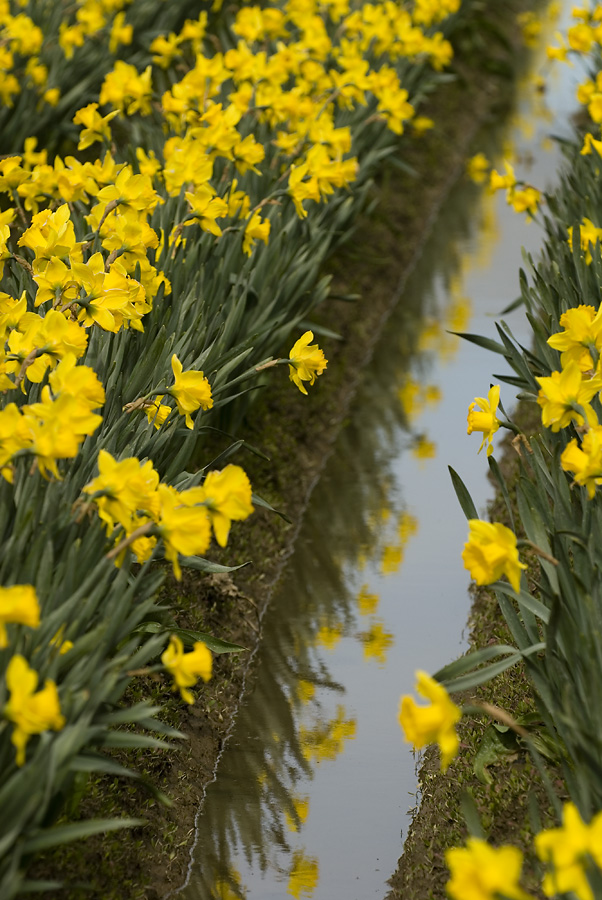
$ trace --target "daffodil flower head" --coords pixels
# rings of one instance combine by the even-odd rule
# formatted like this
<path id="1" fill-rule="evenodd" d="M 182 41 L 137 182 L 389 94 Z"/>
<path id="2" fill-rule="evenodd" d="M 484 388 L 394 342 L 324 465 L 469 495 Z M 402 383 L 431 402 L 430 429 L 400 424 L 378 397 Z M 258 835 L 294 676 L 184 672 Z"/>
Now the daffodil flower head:
<path id="1" fill-rule="evenodd" d="M 508 900 L 530 900 L 529 895 L 519 886 L 522 864 L 522 852 L 513 846 L 492 847 L 485 841 L 479 838 L 469 837 L 464 848 L 455 847 L 446 851 L 445 856 L 451 877 L 446 886 L 447 892 L 452 900 L 495 900 L 502 896 Z"/>
<path id="2" fill-rule="evenodd" d="M 0 650 L 8 647 L 8 638 L 6 628 L 6 623 L 13 623 L 25 625 L 36 629 L 40 623 L 40 610 L 35 589 L 32 585 L 14 585 L 10 587 L 0 587 Z"/>
<path id="3" fill-rule="evenodd" d="M 564 471 L 574 472 L 574 482 L 586 487 L 590 500 L 594 497 L 597 485 L 602 484 L 602 426 L 598 425 L 589 429 L 583 436 L 581 447 L 576 439 L 571 440 L 561 455 L 561 465 Z"/>
<path id="4" fill-rule="evenodd" d="M 549 427 L 555 432 L 569 425 L 574 420 L 579 426 L 583 426 L 586 420 L 590 427 L 598 424 L 596 413 L 590 404 L 592 399 L 602 388 L 602 379 L 599 374 L 589 379 L 584 377 L 577 362 L 571 360 L 560 372 L 555 371 L 548 377 L 535 377 L 540 386 L 538 403 L 542 409 L 542 422 L 545 427 Z"/>
<path id="5" fill-rule="evenodd" d="M 581 900 L 594 900 L 594 894 L 587 875 L 587 862 L 589 856 L 601 870 L 602 868 L 602 813 L 596 814 L 588 825 L 584 822 L 576 806 L 571 802 L 566 802 L 563 809 L 563 823 L 561 827 L 544 830 L 535 836 L 535 847 L 538 857 L 550 867 L 543 881 L 543 891 L 548 896 L 572 893 Z"/>
<path id="6" fill-rule="evenodd" d="M 204 501 L 213 529 L 216 539 L 220 546 L 225 547 L 227 543 L 231 522 L 246 519 L 253 511 L 251 485 L 247 475 L 240 466 L 230 464 L 222 470 L 209 472 L 202 486 Z M 184 491 L 183 498 L 187 495 Z"/>
<path id="7" fill-rule="evenodd" d="M 483 437 L 478 452 L 482 450 L 484 445 L 488 442 L 487 457 L 493 453 L 492 437 L 500 427 L 500 423 L 496 416 L 500 397 L 500 385 L 495 385 L 490 388 L 487 398 L 478 397 L 469 405 L 467 421 L 467 432 L 470 436 L 474 431 L 483 433 Z"/>
<path id="8" fill-rule="evenodd" d="M 446 689 L 424 671 L 416 671 L 416 691 L 431 703 L 427 706 L 419 706 L 410 695 L 406 695 L 401 698 L 399 714 L 399 722 L 407 741 L 413 745 L 414 749 L 419 749 L 431 743 L 438 743 L 441 755 L 441 768 L 444 772 L 458 752 L 459 744 L 455 726 L 461 717 L 461 710 L 451 699 Z"/>
<path id="9" fill-rule="evenodd" d="M 212 655 L 206 644 L 200 641 L 195 643 L 192 651 L 188 653 L 184 652 L 182 640 L 176 635 L 171 635 L 169 647 L 162 654 L 161 661 L 174 679 L 174 689 L 179 689 L 182 697 L 186 703 L 190 704 L 194 703 L 194 697 L 189 688 L 195 684 L 200 676 L 206 683 L 212 676 Z"/>
<path id="10" fill-rule="evenodd" d="M 314 336 L 312 331 L 306 331 L 291 349 L 289 357 L 289 376 L 303 394 L 308 394 L 303 382 L 308 381 L 310 385 L 314 384 L 316 377 L 324 371 L 327 365 L 327 361 L 322 350 L 315 344 L 310 344 Z"/>
<path id="11" fill-rule="evenodd" d="M 190 429 L 194 428 L 190 414 L 200 408 L 206 410 L 213 407 L 211 387 L 208 380 L 201 371 L 188 370 L 184 372 L 182 364 L 175 353 L 171 358 L 171 363 L 174 376 L 174 383 L 167 391 L 176 401 L 179 414 L 185 416 L 186 426 Z"/>
<path id="12" fill-rule="evenodd" d="M 494 583 L 503 575 L 507 577 L 516 593 L 520 591 L 521 570 L 527 569 L 519 560 L 515 534 L 501 523 L 491 523 L 472 518 L 469 522 L 469 535 L 462 554 L 464 565 L 478 585 L 486 585 Z"/>
<path id="13" fill-rule="evenodd" d="M 67 722 L 61 712 L 57 687 L 54 681 L 47 679 L 43 688 L 36 692 L 39 677 L 37 672 L 29 666 L 24 657 L 16 653 L 11 659 L 6 670 L 6 683 L 11 696 L 4 708 L 4 716 L 15 724 L 11 739 L 17 751 L 16 762 L 19 767 L 25 763 L 25 747 L 31 736 L 50 729 L 61 730 Z"/>

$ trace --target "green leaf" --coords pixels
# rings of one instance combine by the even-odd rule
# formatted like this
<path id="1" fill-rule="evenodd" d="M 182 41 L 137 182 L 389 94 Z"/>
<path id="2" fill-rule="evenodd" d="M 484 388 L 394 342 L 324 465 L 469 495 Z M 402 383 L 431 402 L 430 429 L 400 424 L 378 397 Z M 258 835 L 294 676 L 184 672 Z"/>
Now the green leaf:
<path id="1" fill-rule="evenodd" d="M 211 651 L 217 654 L 245 652 L 248 652 L 248 648 L 229 642 L 206 633 L 190 630 L 176 628 L 169 632 L 178 635 L 182 639 L 184 643 L 190 646 L 197 641 L 203 641 Z"/>
<path id="2" fill-rule="evenodd" d="M 451 466 L 448 466 L 453 486 L 462 509 L 467 519 L 478 519 L 479 517 L 471 497 L 464 483 L 460 477 Z"/>
<path id="3" fill-rule="evenodd" d="M 480 335 L 450 331 L 448 333 L 453 334 L 477 345 L 478 346 L 502 355 L 505 355 L 506 351 L 503 345 L 492 339 Z"/>
<path id="4" fill-rule="evenodd" d="M 264 508 L 276 514 L 286 522 L 289 524 L 293 524 L 293 523 L 289 516 L 281 511 L 278 510 L 273 507 L 266 501 L 257 495 L 253 493 L 252 496 L 252 503 L 257 506 Z"/>
<path id="5" fill-rule="evenodd" d="M 505 480 L 497 462 L 492 455 L 488 459 L 489 469 L 496 480 L 501 490 L 504 501 L 505 501 L 512 531 L 516 531 L 515 526 L 512 506 L 508 492 Z"/>
<path id="6" fill-rule="evenodd" d="M 90 820 L 72 824 L 59 826 L 42 831 L 37 835 L 25 841 L 22 847 L 23 854 L 30 854 L 76 840 L 85 838 L 97 834 L 145 825 L 146 821 L 142 819 L 132 818 L 122 819 L 104 819 Z"/>
<path id="7" fill-rule="evenodd" d="M 444 683 L 500 655 L 512 655 L 518 653 L 517 648 L 510 645 L 502 644 L 497 644 L 470 652 L 442 668 L 432 676 L 438 681 Z"/>
<path id="8" fill-rule="evenodd" d="M 479 816 L 478 809 L 472 796 L 468 790 L 464 790 L 461 795 L 460 804 L 463 816 L 466 822 L 470 835 L 482 839 L 486 839 L 486 835 L 483 829 Z"/>
<path id="9" fill-rule="evenodd" d="M 198 556 L 187 556 L 185 557 L 180 557 L 179 562 L 182 567 L 189 568 L 211 574 L 226 574 L 238 570 L 251 564 L 251 560 L 236 566 L 228 566 L 216 563 Z"/>
<path id="10" fill-rule="evenodd" d="M 517 595 L 512 587 L 501 581 L 495 585 L 495 592 L 499 591 L 513 599 L 518 601 L 519 607 L 523 607 L 539 618 L 546 624 L 550 621 L 550 610 L 542 603 L 523 590 Z"/>

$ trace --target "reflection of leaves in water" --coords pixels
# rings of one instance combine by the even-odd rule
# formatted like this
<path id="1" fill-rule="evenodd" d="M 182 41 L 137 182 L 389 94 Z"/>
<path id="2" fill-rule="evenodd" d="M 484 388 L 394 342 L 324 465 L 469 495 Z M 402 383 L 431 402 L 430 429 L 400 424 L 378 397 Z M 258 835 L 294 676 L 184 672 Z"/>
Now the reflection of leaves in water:
<path id="1" fill-rule="evenodd" d="M 298 832 L 303 823 L 306 821 L 309 811 L 309 797 L 300 798 L 292 797 L 293 815 L 288 811 L 285 812 L 285 819 L 287 826 L 291 832 Z"/>
<path id="2" fill-rule="evenodd" d="M 303 852 L 299 851 L 294 854 L 293 861 L 293 865 L 290 873 L 287 893 L 299 900 L 304 896 L 311 897 L 317 887 L 319 876 L 319 867 L 317 859 L 304 856 Z"/>
<path id="3" fill-rule="evenodd" d="M 216 880 L 213 895 L 216 900 L 243 900 L 245 893 L 245 889 L 241 884 L 241 880 L 239 872 L 232 867 L 227 874 Z"/>

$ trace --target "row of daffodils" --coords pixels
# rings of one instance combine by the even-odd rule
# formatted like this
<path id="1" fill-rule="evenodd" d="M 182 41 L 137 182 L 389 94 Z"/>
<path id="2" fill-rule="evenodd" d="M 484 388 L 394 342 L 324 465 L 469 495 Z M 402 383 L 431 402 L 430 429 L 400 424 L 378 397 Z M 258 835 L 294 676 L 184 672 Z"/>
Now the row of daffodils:
<path id="1" fill-rule="evenodd" d="M 366 196 L 371 176 L 384 159 L 400 151 L 403 131 L 418 136 L 433 123 L 416 113 L 419 98 L 435 88 L 452 56 L 451 36 L 460 16 L 471 14 L 470 0 L 416 0 L 408 4 L 305 0 L 198 9 L 198 3 L 155 0 L 78 0 L 70 5 L 0 0 L 0 541 L 0 896 L 5 900 L 36 886 L 25 878 L 28 861 L 38 851 L 87 834 L 130 825 L 134 820 L 55 824 L 74 781 L 91 772 L 129 773 L 103 754 L 105 748 L 165 747 L 178 734 L 149 702 L 123 705 L 123 693 L 136 675 L 150 674 L 193 703 L 197 683 L 212 676 L 212 654 L 233 646 L 178 627 L 178 611 L 158 604 L 157 592 L 170 567 L 177 580 L 186 566 L 202 571 L 229 571 L 205 559 L 213 543 L 225 548 L 232 524 L 248 518 L 259 500 L 233 454 L 245 448 L 243 421 L 255 391 L 286 365 L 291 383 L 305 395 L 328 365 L 308 317 L 329 291 L 322 264 L 348 231 Z"/>
<path id="2" fill-rule="evenodd" d="M 417 691 L 430 703 L 418 706 L 410 695 L 402 698 L 399 720 L 407 738 L 417 749 L 436 741 L 440 746 L 442 770 L 446 770 L 460 749 L 455 727 L 463 714 L 484 714 L 470 698 L 462 711 L 447 692 L 469 691 L 512 666 L 521 663 L 530 679 L 540 720 L 563 768 L 568 801 L 561 805 L 538 752 L 537 733 L 516 723 L 511 710 L 487 709 L 516 731 L 539 767 L 559 824 L 534 836 L 534 850 L 540 862 L 540 887 L 545 896 L 568 896 L 586 900 L 602 896 L 602 495 L 602 307 L 602 144 L 599 125 L 602 121 L 602 5 L 573 9 L 574 23 L 547 56 L 566 62 L 585 55 L 592 76 L 579 86 L 578 98 L 588 112 L 589 129 L 579 142 L 566 147 L 568 163 L 556 194 L 546 197 L 546 243 L 539 263 L 530 262 L 530 280 L 521 277 L 522 301 L 534 333 L 532 348 L 519 347 L 504 322 L 497 325 L 498 340 L 467 336 L 506 358 L 512 374 L 502 380 L 519 391 L 518 398 L 540 407 L 541 429 L 527 436 L 501 411 L 500 384 L 492 385 L 486 397 L 477 397 L 468 409 L 468 433 L 479 432 L 486 447 L 489 466 L 507 503 L 507 524 L 480 521 L 460 476 L 451 472 L 458 498 L 468 518 L 469 536 L 463 552 L 464 563 L 477 585 L 492 585 L 515 645 L 495 645 L 476 650 L 432 676 L 418 672 Z M 468 838 L 466 846 L 447 850 L 448 893 L 455 900 L 530 897 L 521 886 L 522 851 L 512 846 L 491 847 L 480 833 Z M 470 161 L 468 174 L 494 191 L 503 189 L 513 209 L 535 216 L 545 200 L 535 187 L 519 182 L 509 161 L 501 175 L 480 152 Z M 500 426 L 514 431 L 513 445 L 521 460 L 514 504 L 495 458 L 494 444 Z M 518 555 L 524 548 L 537 563 L 525 564 Z"/>

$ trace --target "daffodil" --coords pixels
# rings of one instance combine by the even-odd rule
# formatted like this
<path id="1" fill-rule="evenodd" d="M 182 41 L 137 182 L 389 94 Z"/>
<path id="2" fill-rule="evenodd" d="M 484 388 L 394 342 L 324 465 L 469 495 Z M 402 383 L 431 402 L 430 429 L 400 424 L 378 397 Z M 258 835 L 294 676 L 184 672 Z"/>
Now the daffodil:
<path id="1" fill-rule="evenodd" d="M 501 523 L 491 523 L 472 518 L 469 522 L 469 537 L 462 554 L 464 565 L 478 585 L 492 584 L 503 575 L 507 577 L 516 592 L 520 591 L 521 570 L 526 569 L 526 565 L 520 562 L 514 533 Z"/>
<path id="2" fill-rule="evenodd" d="M 597 485 L 602 484 L 602 426 L 591 427 L 584 435 L 580 447 L 576 439 L 571 440 L 561 455 L 561 465 L 564 470 L 574 473 L 575 482 L 586 487 L 590 500 L 594 497 Z"/>
<path id="3" fill-rule="evenodd" d="M 54 681 L 47 679 L 43 688 L 36 692 L 39 677 L 37 672 L 30 667 L 22 655 L 16 654 L 11 658 L 6 671 L 6 683 L 11 696 L 4 708 L 4 716 L 15 724 L 11 739 L 17 750 L 16 762 L 19 767 L 25 763 L 25 748 L 31 736 L 49 730 L 62 730 L 66 721 L 61 712 L 57 687 Z"/>
<path id="4" fill-rule="evenodd" d="M 416 750 L 432 743 L 438 743 L 441 755 L 441 768 L 444 772 L 458 752 L 459 744 L 455 726 L 461 717 L 461 710 L 451 699 L 446 689 L 425 672 L 418 670 L 416 674 L 416 690 L 421 696 L 430 701 L 429 706 L 418 706 L 412 696 L 405 695 L 400 699 L 399 722 L 407 741 L 411 743 Z"/>
<path id="5" fill-rule="evenodd" d="M 542 424 L 555 432 L 569 425 L 574 420 L 580 427 L 586 422 L 591 426 L 598 424 L 596 414 L 590 404 L 592 399 L 602 388 L 602 378 L 597 375 L 590 379 L 584 379 L 579 365 L 572 359 L 561 372 L 555 371 L 548 377 L 535 377 L 540 386 L 538 403 L 542 409 Z"/>
<path id="6" fill-rule="evenodd" d="M 499 428 L 500 423 L 496 415 L 500 397 L 500 385 L 495 385 L 490 388 L 487 398 L 478 397 L 469 405 L 467 421 L 467 432 L 470 436 L 474 431 L 483 433 L 483 437 L 478 452 L 482 450 L 484 445 L 488 442 L 487 456 L 491 455 L 493 451 L 492 438 Z"/>
<path id="7" fill-rule="evenodd" d="M 184 372 L 182 364 L 175 353 L 171 361 L 175 382 L 167 391 L 176 401 L 179 414 L 185 416 L 186 425 L 189 429 L 193 428 L 191 413 L 200 408 L 204 410 L 212 408 L 213 404 L 211 389 L 208 379 L 204 375 L 202 371 L 189 370 Z"/>
<path id="8" fill-rule="evenodd" d="M 174 680 L 174 689 L 179 689 L 183 700 L 189 704 L 194 703 L 194 697 L 189 688 L 195 684 L 200 676 L 206 683 L 211 678 L 212 670 L 212 655 L 206 644 L 200 641 L 195 643 L 192 651 L 185 654 L 182 641 L 177 635 L 172 635 L 168 647 L 161 656 L 162 663 L 172 676 Z"/>
<path id="9" fill-rule="evenodd" d="M 597 311 L 592 305 L 579 305 L 564 312 L 560 318 L 559 323 L 563 330 L 550 336 L 547 341 L 549 345 L 561 352 L 561 364 L 565 369 L 571 361 L 576 362 L 582 372 L 586 373 L 596 369 L 602 347 L 602 310 Z"/>
<path id="10" fill-rule="evenodd" d="M 314 336 L 312 331 L 307 331 L 302 336 L 293 346 L 289 355 L 289 364 L 290 380 L 294 382 L 302 393 L 308 394 L 303 382 L 308 381 L 310 385 L 314 384 L 317 375 L 321 374 L 327 366 L 327 362 L 322 351 L 317 344 L 311 345 Z"/>
<path id="11" fill-rule="evenodd" d="M 244 520 L 253 512 L 251 484 L 245 472 L 240 466 L 230 464 L 220 471 L 210 471 L 206 477 L 201 489 L 204 503 L 207 510 L 216 539 L 220 546 L 225 547 L 228 539 L 231 522 Z M 185 501 L 187 491 L 183 492 L 182 497 Z"/>
<path id="12" fill-rule="evenodd" d="M 452 848 L 446 851 L 445 856 L 451 877 L 446 886 L 447 891 L 452 900 L 497 900 L 502 897 L 512 900 L 530 900 L 529 895 L 519 886 L 522 864 L 522 852 L 513 846 L 492 847 L 485 841 L 479 838 L 469 837 L 464 848 Z"/>
<path id="13" fill-rule="evenodd" d="M 205 507 L 201 505 L 190 506 L 184 503 L 181 496 L 174 488 L 167 485 L 161 484 L 158 489 L 158 494 L 160 502 L 160 514 L 158 524 L 158 529 L 165 546 L 165 557 L 172 562 L 174 573 L 177 579 L 181 579 L 181 569 L 178 559 L 179 553 L 186 556 L 202 554 L 208 549 L 211 534 L 209 516 Z"/>
<path id="14" fill-rule="evenodd" d="M 36 629 L 40 623 L 40 610 L 35 589 L 32 585 L 14 585 L 9 587 L 0 587 L 0 649 L 6 648 L 8 644 L 8 638 L 6 628 L 6 623 L 13 623 L 25 625 Z"/>
<path id="15" fill-rule="evenodd" d="M 563 811 L 563 823 L 561 827 L 545 830 L 535 836 L 535 848 L 539 858 L 550 867 L 543 881 L 543 891 L 548 896 L 572 893 L 581 900 L 594 900 L 594 895 L 586 873 L 589 859 L 602 871 L 602 812 L 595 815 L 588 825 L 583 821 L 576 806 L 571 802 L 566 802 Z"/>

